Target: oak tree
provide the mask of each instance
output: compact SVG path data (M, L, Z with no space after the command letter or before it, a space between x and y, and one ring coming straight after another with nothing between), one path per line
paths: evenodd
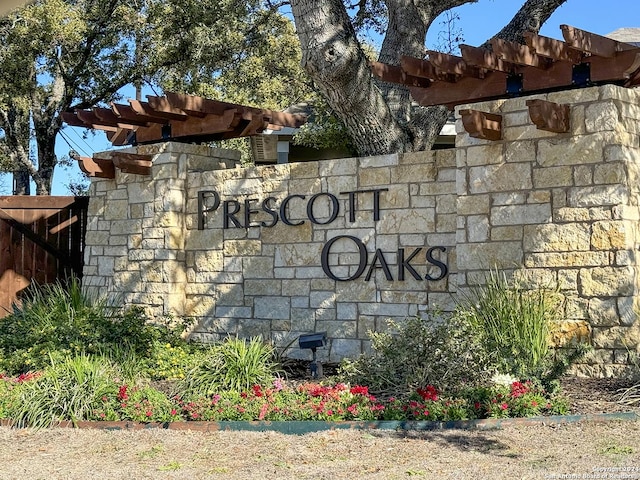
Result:
M375 26L384 34L378 60L389 65L400 65L401 56L424 57L427 31L438 16L454 8L478 0L360 0L357 4L347 5L341 0L289 0L302 50L302 65L335 114L343 123L358 153L362 156L430 149L450 113L445 107L423 107L413 105L408 89L399 85L382 82L372 77L366 56L356 34L361 25ZM521 43L525 32L538 32L542 25L565 0L527 0L514 17L496 36L503 39ZM355 14L350 16L347 6L355 8Z

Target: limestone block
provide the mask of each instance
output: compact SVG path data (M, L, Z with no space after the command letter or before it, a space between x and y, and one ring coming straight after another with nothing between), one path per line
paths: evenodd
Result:
M343 321L348 320L358 320L358 315L357 304L349 302L338 302L336 305L336 316L337 320ZM358 322L358 329L360 329L360 325Z
M602 134L589 135L569 137L556 137L540 140L538 143L538 164L543 167L574 165L580 165L596 163L600 163L604 158L603 147L604 139Z
M435 196L455 194L457 186L455 182L438 181L440 182L431 182L425 183L420 185L420 195L431 195Z
M601 184L617 184L627 182L627 176L625 166L622 162L608 162L607 164L601 165L596 165L594 169L593 181L596 185Z
M490 240L495 242L496 241L518 241L523 239L524 226L497 226L490 229Z
M607 265L609 261L609 256L608 252L550 252L548 253L530 253L526 255L524 264L526 268L537 267L567 268L574 267L581 267Z
M499 206L491 209L491 213L490 220L493 225L512 225L545 223L551 221L551 208L549 204L533 204L529 205L521 205Z
M427 164L413 165L401 166L397 167L391 171L391 183L402 183L423 182L436 181L437 171L435 166L432 162Z
M561 166L559 167L535 168L533 170L533 188L539 189L555 187L573 186L573 172L570 166Z
M298 162L296 163L290 164L290 175L291 179L306 178L319 178L319 166L320 162Z
M613 101L605 101L591 104L586 107L585 120L585 124L587 132L591 133L603 131L614 131L619 122L619 118L620 112Z
M577 292L578 284L578 273L579 273L577 269L563 269L558 271L558 286L561 291L568 291Z
M302 265L319 265L322 249L322 245L318 243L291 243L276 246L275 252L274 265L275 267L287 266L292 267Z
M252 311L251 307L237 306L220 305L216 305L215 312L215 317L221 319L227 319L252 318Z
M469 179L470 193L473 194L507 191L517 191L528 190L532 188L532 177L531 166L527 163L518 163L510 164L504 163L502 164L495 164L478 167L473 167L469 169Z
M399 234L412 233L419 231L435 231L435 208L424 208L422 209L415 209L408 211L391 212L383 217L378 224L378 228L383 231L396 232Z
M262 243L258 240L225 240L223 250L225 256L232 256L237 257L239 256L260 255Z
M153 260L155 256L153 251L141 249L133 249L129 250L128 257L129 261L134 262L140 261Z
M589 317L591 325L597 327L606 327L619 325L620 321L617 309L617 300L609 298L606 299L592 298L589 301Z
M634 269L629 267L596 267L592 268L585 268L580 270L580 276L581 294L586 297L616 297L621 296L625 297L633 295L634 291L635 275Z
M425 164L435 162L437 155L436 151L419 151L417 152L410 152L404 153L399 155L398 160L398 165L408 165ZM441 160L444 158L442 156Z
M387 155L383 155L363 157L358 157L359 167L362 171L370 168L383 167L394 167L398 165L401 154L389 154Z
M128 211L129 202L126 200L109 200L105 206L103 213L103 216L105 220L123 221L128 219Z
M337 319L336 312L336 308L315 308L314 312L316 320L316 325L319 329L319 321L336 321Z
M201 322L199 326L198 330L204 330L208 332L221 333L236 333L238 326L238 321L233 318L215 318L211 315L207 315Z
M396 304L370 303L363 302L359 306L359 313L365 315L389 316L393 317L397 316L402 317L406 317L408 314L408 305Z
M263 319L243 319L238 322L237 336L241 338L252 338L259 337L266 341L271 340L271 322Z
M318 176L321 177L342 176L349 175L356 175L358 168L358 160L354 158L347 159L343 159L329 160L318 164Z
M588 225L573 223L568 224L550 224L530 225L524 226L524 250L528 252L552 252L575 251L585 251L590 249L590 234Z
M359 316L357 320L357 326L358 338L363 339L369 339L371 333L375 331L375 322L374 318L366 316Z
M263 296L274 295L281 296L282 286L280 280L272 279L247 279L244 283L244 291L249 295L259 295Z
M554 327L553 325L550 343L555 348L589 342L591 331L589 324L583 320L576 321L568 320L558 322Z
M491 196L487 194L481 195L473 195L457 196L457 211L458 215L469 215L490 214Z
M578 207L588 207L610 205L628 204L629 200L629 191L627 187L623 185L601 185L592 187L576 187L568 190L568 202L569 206Z
M335 292L331 291L311 291L310 296L309 302L311 308L335 308L336 304L336 296Z
M594 223L592 227L591 244L594 250L616 250L626 248L633 248L634 243L633 232L631 231L631 225L626 222L620 221L600 221Z
M633 326L636 322L640 313L639 302L640 304L640 300L637 296L635 297L623 297L617 299L617 304L620 322L621 325L626 326Z
M640 343L640 329L636 326L630 327L623 326L609 327L594 327L593 332L593 344L595 348L612 349L616 348L621 349L627 349L634 350Z
M337 339L332 339L331 344L329 357L329 361L333 362L337 362L344 358L355 358L362 353L362 344L361 340L355 339L349 339L335 338Z
M486 242L489 238L489 221L488 216L484 215L472 215L467 218L467 235L468 241L472 243L477 242Z
M365 188L368 187L385 186L391 183L391 169L387 167L382 167L380 168L370 168L361 170L360 175L360 185Z
M423 288L422 290L412 291L408 289L398 290L385 290L381 292L381 300L383 303L396 304L405 304L409 305L420 304L426 304L428 299L428 292L424 290L425 283L421 282L415 282ZM409 282L407 281L403 282L403 287ZM429 290L433 290L430 287Z
M222 283L223 279L221 279L217 285L218 303L219 306L241 306L245 304L245 293L242 284L234 283ZM247 295L250 295L250 292L246 292Z
M508 267L522 263L523 257L522 244L519 242L508 242L498 242L475 244L458 244L456 248L457 263L459 270L483 270L496 267L501 268Z
M254 297L254 318L259 319L289 319L291 305L290 304L290 298L286 297L264 296Z

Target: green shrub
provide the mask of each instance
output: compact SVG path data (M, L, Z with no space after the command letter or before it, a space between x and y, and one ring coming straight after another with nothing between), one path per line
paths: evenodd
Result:
M370 333L372 353L362 355L354 360L345 359L340 366L340 374L345 381L362 385L367 385L374 394L386 396L403 397L419 388L429 384L446 391L454 391L462 385L477 384L487 380L489 376L490 366L488 357L478 337L465 317L447 316L431 314L425 318L417 317L408 318L402 325L390 321L390 326L396 333Z
M11 314L0 320L0 371L15 374L46 367L51 360L60 361L67 357L82 353L99 354L112 351L122 353L126 356L132 353L143 356L149 356L154 342L184 342L180 337L181 329L172 327L168 324L149 324L141 308L119 309L112 306L103 298L92 298L85 293L77 280L72 279L65 285L58 283L31 288L20 307L15 307Z
M279 370L279 366L275 360L275 350L273 346L264 342L258 338L254 338L247 340L236 338L227 338L223 342L213 345L194 356L193 365L186 373L185 378L178 383L178 391L182 397L186 398L192 396L211 395L220 390L229 390L237 392L250 389L254 385L264 385L270 383Z
M121 375L114 365L102 358L80 355L60 362L55 362L36 379L21 383L14 393L11 404L8 408L7 414L17 426L23 427L46 428L64 421L76 422L90 417L92 411L101 407L103 398L116 395L118 388L114 380Z

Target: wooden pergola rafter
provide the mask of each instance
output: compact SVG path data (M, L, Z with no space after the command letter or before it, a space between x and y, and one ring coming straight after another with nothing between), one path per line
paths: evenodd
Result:
M640 85L640 48L562 24L561 29L564 41L533 34L525 35L525 45L494 39L490 41L490 48L479 48L461 45L461 56L454 56L432 51L427 52L426 58L402 57L400 66L393 66L372 61L371 68L373 74L384 81L406 85L417 103L423 106L445 105L452 109L457 105L487 100L609 83L630 87Z
M267 129L278 130L284 127L300 127L306 120L305 116L212 100L197 96L173 93L167 93L164 97L148 96L147 101L129 100L127 104L112 103L109 108L78 109L61 114L63 121L72 126L103 130L111 143L115 146L146 144L172 140L200 143L256 135Z
M164 97L148 96L147 101L129 100L127 104L111 103L110 108L79 109L62 113L62 119L69 125L105 131L108 139L115 146L158 143L171 140L200 143L256 135L267 129L279 130L285 127L299 128L306 120L306 116L257 108L207 99L202 97L168 92ZM75 156L82 171L90 177L115 178L115 170L140 175L151 175L152 155L137 154L117 151L110 152L110 159Z

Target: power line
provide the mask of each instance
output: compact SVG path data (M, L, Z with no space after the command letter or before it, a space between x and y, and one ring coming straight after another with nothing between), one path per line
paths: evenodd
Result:
M77 150L83 153L88 156L91 156L83 148L74 142L61 130L59 132L61 137L69 147L73 150ZM72 141L74 144L73 146L71 143Z

